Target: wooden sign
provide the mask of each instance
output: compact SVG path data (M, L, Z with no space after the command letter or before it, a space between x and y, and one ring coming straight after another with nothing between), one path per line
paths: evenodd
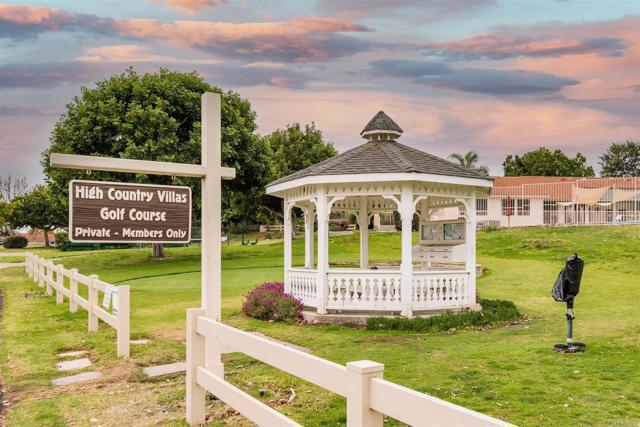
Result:
M99 243L103 242L122 243L189 243L191 235L191 189L187 187L121 183L98 181L72 180L69 184L69 237L72 242L86 242Z

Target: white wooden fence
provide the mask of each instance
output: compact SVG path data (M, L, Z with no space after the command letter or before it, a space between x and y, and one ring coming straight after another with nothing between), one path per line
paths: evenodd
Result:
M88 312L88 332L98 332L98 321L101 320L117 330L117 357L130 357L130 287L125 285L115 286L102 281L95 275L87 276L79 273L77 269L65 269L62 264L55 264L51 261L28 252L25 255L25 269L28 276L41 287L45 287L47 295L51 296L55 290L57 304L63 304L65 296L69 300L69 312L76 313L79 305ZM78 288L78 284L86 286L86 299L81 295ZM68 282L68 287L64 285Z
M390 416L400 421L415 426L464 427L509 426L510 424L468 409L410 389L383 379L384 365L366 360L348 363L343 366L215 321L205 317L205 309L188 309L187 314L187 369L186 373L187 421L191 425L203 424L205 420L205 393L208 391L260 426L276 427L283 426L300 426L296 422L224 380L223 366L207 363L211 358L205 356L205 348L218 352L240 352L328 390L347 399L347 427L383 427L383 415Z

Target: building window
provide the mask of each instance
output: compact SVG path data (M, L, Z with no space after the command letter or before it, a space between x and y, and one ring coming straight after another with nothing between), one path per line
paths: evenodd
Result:
M514 214L514 199L508 198L505 198L501 199L501 206L502 216L513 216Z
M517 215L520 216L529 216L530 214L530 199L517 199Z
M486 216L488 212L488 199L486 198L477 198L476 201L476 214L479 216Z

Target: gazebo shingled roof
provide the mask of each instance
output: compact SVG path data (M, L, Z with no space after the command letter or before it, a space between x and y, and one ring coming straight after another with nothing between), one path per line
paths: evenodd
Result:
M383 111L379 111L368 123L365 127L360 134L362 135L366 132L374 131L379 130L388 130L397 132L401 134L403 131L396 122L387 115Z
M490 179L483 172L458 165L433 155L399 143L391 139L370 141L321 162L270 183L269 187L275 185L301 178L312 176L384 173L419 173L452 176L456 177ZM361 133L366 135L378 131L382 133L390 131L399 135L404 131L389 117L382 110L374 116Z

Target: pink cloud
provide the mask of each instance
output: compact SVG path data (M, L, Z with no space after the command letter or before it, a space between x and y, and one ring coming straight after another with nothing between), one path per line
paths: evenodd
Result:
M27 6L8 4L0 4L0 19L7 24L13 24L25 26L40 26L52 30L60 30L63 24L73 20L73 14L54 8L47 7Z
M123 36L167 42L180 47L188 47L229 56L242 57L250 57L281 62L303 62L320 61L355 53L368 49L368 45L360 40L336 33L368 31L365 27L343 18L294 17L288 21L278 22L240 23L197 21L176 21L172 23L162 23L153 19L131 19L115 23L115 30Z
M362 143L359 132L373 115L381 108L405 130L400 142L445 158L453 152L476 150L480 155L480 163L490 166L494 174L502 174L501 164L507 154L524 152L543 146L558 148L572 155L579 151L585 154L593 165L611 142L640 134L640 126L626 121L615 115L590 108L547 101L514 102L491 98L474 99L466 96L429 98L416 95L398 94L381 96L380 92L364 90L341 91L328 89L302 92L263 87L243 89L242 94L250 99L257 114L260 133L266 133L296 121L304 123L315 121L328 139L334 142L339 150L343 151Z
M574 37L584 37L605 34L623 41L627 47L619 56L604 56L594 52L586 52L579 55L538 58L517 58L509 62L510 65L539 71L547 70L580 80L581 84L566 89L564 93L569 99L578 100L585 100L623 98L636 103L640 102L640 94L632 88L640 82L640 19L633 17L617 20L619 21L574 25L558 30ZM542 31L550 31L552 28L546 28Z
M141 46L128 44L130 45L115 45L90 48L86 49L86 53L76 58L76 60L86 62L176 62L176 58L171 56L152 54L148 52L148 48Z
M13 5L5 5L0 10L0 36L16 39L33 36L49 31L82 31L94 34L125 37L171 44L183 48L192 48L229 57L248 58L254 61L293 62L307 62L328 60L365 51L370 48L371 44L343 33L368 31L368 28L343 17L294 17L286 21L254 22L241 23L183 20L172 22L161 22L155 19L142 18L122 20L103 18L92 15L70 13L51 8Z
M622 40L611 37L600 37L575 40L563 38L504 33L497 32L478 35L458 40L428 45L428 51L433 54L439 54L447 58L462 60L495 59L504 59L518 57L548 57L594 53L609 56L618 56L626 46Z
M179 13L190 15L195 15L205 9L211 7L215 7L227 3L227 0L149 0L153 3L163 2L171 9Z
M425 45L428 53L455 60L497 60L524 57L528 58L549 57L556 57L591 54L607 57L621 56L630 49L631 45L639 37L638 17L627 17L615 21L597 22L587 22L576 24L549 23L523 26L501 26L491 31L459 39Z

